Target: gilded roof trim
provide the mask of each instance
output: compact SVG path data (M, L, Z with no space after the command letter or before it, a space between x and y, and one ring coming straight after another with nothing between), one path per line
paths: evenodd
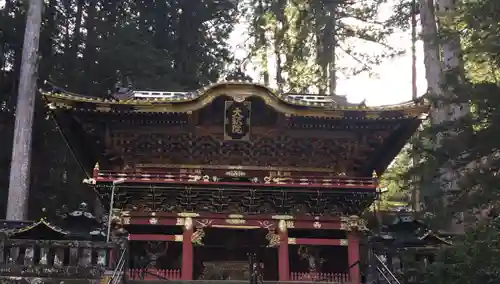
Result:
M343 105L333 101L329 103L319 102L310 102L302 100L295 100L284 94L280 94L263 85L240 82L226 82L211 85L181 98L166 98L144 99L131 98L119 100L95 98L66 92L41 92L51 108L79 109L83 111L139 113L189 113L201 109L218 97L227 96L236 101L243 101L250 97L258 97L277 111L289 116L301 116L335 118L346 118L345 112L365 112L365 119L385 119L383 113L392 112L399 112L398 118L412 118L419 117L428 111L429 105L418 105L412 102L398 105L371 107L360 105ZM92 104L94 108L83 107L81 104ZM131 108L124 110L117 109L126 107Z
M43 225L54 231L63 235L68 235L69 233L70 232L64 230L61 228L51 224L44 219L46 218L43 218L39 220L39 221L27 226L13 229L8 229L4 231L9 237L15 235L29 231L39 226Z

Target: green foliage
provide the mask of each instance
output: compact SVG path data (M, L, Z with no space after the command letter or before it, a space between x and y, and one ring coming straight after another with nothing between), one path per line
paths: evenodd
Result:
M379 205L381 210L389 210L394 207L398 207L407 206L410 200L411 193L408 187L409 183L405 178L405 174L411 166L412 161L409 149L404 149L396 158L380 179L380 186L378 187L385 189L381 197L381 201Z
M499 243L500 223L498 214L500 195L500 149L497 142L500 128L500 87L496 70L500 68L498 23L500 19L500 6L498 1L458 1L458 6L452 15L441 19L440 41L449 40L451 36L460 35L462 46L462 58L465 70L452 70L446 73L443 79L443 88L447 97L428 97L432 105L452 114L461 108L471 106L470 112L453 120L425 127L412 144L418 151L421 161L407 172L407 176L417 174L421 177L417 184L424 196L427 216L432 216L433 225L441 229L447 229L451 221L461 214L467 229L462 239L454 240L455 246L441 251L435 263L420 274L421 278L418 283L448 284L473 283L497 283L500 272Z
M427 270L425 274L421 274L418 283L439 284L466 284L499 283L500 269L500 218L484 224L479 225L472 229L468 230L460 241L460 245L443 249L438 256L435 261Z
M341 72L348 76L371 70L372 66L401 53L387 43L387 38L400 23L395 19L377 20L377 16L382 4L387 0L363 1L333 1L281 0L277 1L265 0L246 0L243 5L246 9L246 13L250 27L249 32L252 40L249 45L250 53L249 58L254 58L262 71L263 82L268 83L270 74L269 60L274 60L273 64L276 68L274 76L281 90L295 92L304 92L311 91L311 87L317 87L320 93L325 93L330 84L335 84L337 72ZM384 51L378 53L366 53L358 48L361 44L365 45L382 46ZM338 62L338 58L349 58L352 64L348 66L341 66ZM330 85L330 90L335 88Z
M498 38L495 25L489 24L492 18L499 19L497 14L500 10L495 1L463 1L451 18L447 18L441 30L443 40L447 40L452 33L462 35L465 76L462 76L460 70L452 70L445 75L443 87L447 94L446 98L428 96L431 104L451 113L471 105L471 111L457 119L426 127L419 134L413 143L421 159L417 166L408 171L408 175L418 174L421 178L418 183L426 199L427 210L441 217L451 217L460 212L466 212L472 218L477 210L494 207L499 195L499 182L497 172L500 165L498 157L497 135L500 124L499 116L500 88L494 74L487 72L491 69L498 69L500 62L497 57L500 51L492 38ZM448 189L446 202L447 206L443 206L443 187ZM442 168L454 174L444 175ZM459 180L455 184L452 180Z
M223 69L233 61L227 41L236 21L239 12L235 1L227 0L216 1L210 0L139 1L75 0L46 0L40 42L39 79L48 80L71 91L97 96L103 95L114 89L117 81L131 82L134 88L159 90L192 90L218 80L223 74ZM32 187L30 213L34 219L43 207L47 207L50 215L63 204L73 207L83 201L92 203L94 197L91 190L81 184L84 174L72 156L53 121L48 118L41 101L38 101L33 141ZM0 151L0 187L4 189L0 198L0 215L4 214L7 193L15 103L25 21L25 1L15 0L5 0L5 6L0 11L0 27L9 27L0 31L0 133L2 140Z

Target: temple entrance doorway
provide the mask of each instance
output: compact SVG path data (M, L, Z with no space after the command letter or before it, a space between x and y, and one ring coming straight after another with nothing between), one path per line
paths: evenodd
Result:
M278 279L278 266L277 249L269 247L269 242L265 239L269 231L262 229L207 228L206 228L202 246L196 246L194 250L194 279L205 280L247 280L258 273L260 277L264 280L270 281Z

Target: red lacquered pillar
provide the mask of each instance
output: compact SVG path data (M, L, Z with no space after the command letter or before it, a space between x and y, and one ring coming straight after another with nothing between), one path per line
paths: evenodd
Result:
M348 255L349 275L351 280L351 284L360 284L360 271L359 266L360 268L359 261L360 260L359 253L359 240L357 230L347 232L348 242Z
M285 220L281 220L279 224L279 232L280 242L278 250L278 254L279 270L278 268L279 276L279 281L289 281L290 274L289 269L289 254L288 233Z
M188 217L185 220L183 235L182 248L182 259L181 276L181 280L192 280L193 276L193 249L192 238L193 232L192 219Z

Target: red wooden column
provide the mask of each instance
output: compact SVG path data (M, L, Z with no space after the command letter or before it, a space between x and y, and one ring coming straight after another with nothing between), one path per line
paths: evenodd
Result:
M289 269L289 254L288 233L286 223L284 220L280 220L279 225L279 232L280 242L278 250L278 254L279 270L278 268L279 276L279 281L289 281L290 274Z
M182 244L182 256L181 279L184 280L192 280L193 276L193 245L191 240L193 233L193 224L192 219L189 217L185 218Z
M359 253L359 240L358 233L356 229L347 232L348 244L348 257L349 273L351 281L351 284L360 284L360 275L359 262L360 258Z

